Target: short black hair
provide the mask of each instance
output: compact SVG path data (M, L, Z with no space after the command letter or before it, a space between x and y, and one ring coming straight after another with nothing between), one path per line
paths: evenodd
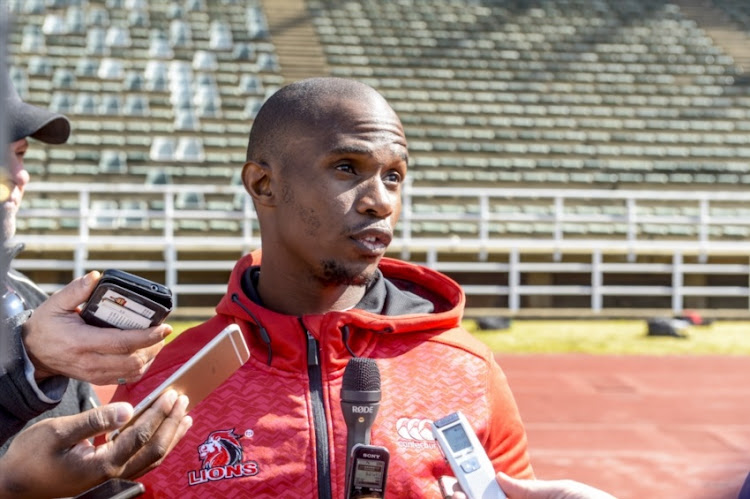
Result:
M298 81L283 87L275 93L263 104L254 121L249 136L246 160L261 163L267 162L267 157L283 157L283 146L287 138L296 133L302 133L324 124L324 118L329 116L331 110L328 105L333 99L345 99L364 100L375 95L384 101L383 97L371 87L358 81L340 78L325 78L311 78Z

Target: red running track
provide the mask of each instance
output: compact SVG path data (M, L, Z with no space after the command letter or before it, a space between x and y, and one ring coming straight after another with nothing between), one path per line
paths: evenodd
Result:
M648 498L735 498L750 468L750 358L721 356L679 356L661 357L639 356L594 356L570 354L566 355L498 355L497 359L507 375L527 430L532 464L539 479L571 478L605 490L621 499Z

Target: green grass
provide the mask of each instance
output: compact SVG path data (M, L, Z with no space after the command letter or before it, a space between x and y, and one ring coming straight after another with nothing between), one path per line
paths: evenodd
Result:
M716 322L709 326L692 326L682 331L689 337L683 339L671 337L651 337L646 335L647 329L646 320L514 320L509 329L497 331L479 331L474 321L465 321L464 325L496 353L569 353L643 355L702 355L713 354L736 355L750 355L750 322Z
M167 320L166 322L173 327L173 333L169 335L166 339L166 343L168 343L172 340L178 335L185 330L190 328L203 322L204 321L173 321Z
M645 320L513 320L509 329L496 331L480 331L473 320L466 320L463 325L496 353L532 353L536 354L551 353L569 353L643 355L703 355L712 354L735 355L750 355L750 322L719 321L709 326L694 326L682 331L689 336L684 339L668 337L648 337ZM171 321L175 332L167 341L186 329L201 322Z

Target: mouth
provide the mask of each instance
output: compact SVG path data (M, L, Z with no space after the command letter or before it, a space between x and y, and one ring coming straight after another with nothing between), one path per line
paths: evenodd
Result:
M358 245L361 251L369 256L379 256L385 253L392 240L392 232L389 230L380 228L364 230L353 235L351 237Z

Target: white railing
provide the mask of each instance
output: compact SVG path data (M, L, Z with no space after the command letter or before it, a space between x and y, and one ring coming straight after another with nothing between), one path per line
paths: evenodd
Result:
M704 192L423 187L404 186L402 215L390 250L393 256L409 259L448 273L474 274L481 277L479 284L463 284L468 296L506 296L509 311L521 310L523 297L575 295L588 297L591 311L599 312L606 296L671 296L671 310L680 311L687 296L725 296L750 300L750 267L748 259L750 244L744 236L750 232L750 193L708 191ZM28 198L18 218L22 229L17 237L31 250L70 251L70 259L52 258L21 259L16 263L19 270L46 269L69 270L74 278L93 268L119 267L130 271L147 270L163 271L165 282L178 296L223 293L225 280L198 283L180 277L180 272L229 270L238 256L260 246L253 205L241 186L106 184L49 184L36 181L28 189ZM586 285L536 284L523 283L524 274L586 273L591 277ZM669 285L607 285L603 276L619 274L670 275ZM685 285L685 275L745 276L743 285ZM92 251L122 252L125 247L134 254L157 250L164 258L106 260L89 258ZM526 255L552 255L547 262L526 261ZM193 194L194 207L179 204L188 192ZM143 208L124 207L124 200L137 200ZM56 289L64 282L41 283L48 290ZM643 255L659 259L659 263L642 262ZM567 261L569 255L578 255L575 262Z

